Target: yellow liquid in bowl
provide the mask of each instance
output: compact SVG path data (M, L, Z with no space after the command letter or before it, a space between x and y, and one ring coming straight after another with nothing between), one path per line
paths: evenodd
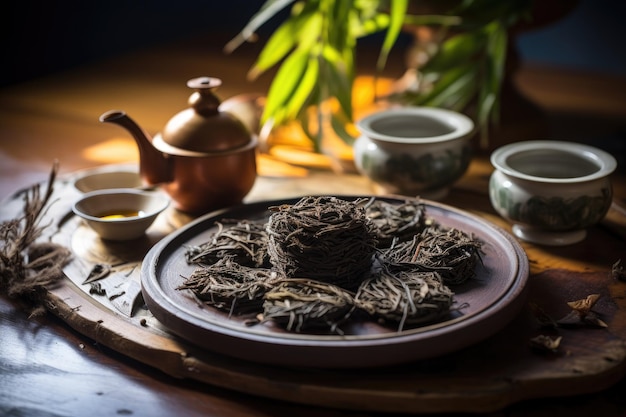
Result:
M126 211L120 211L113 213L107 213L97 216L98 217L104 220L112 220L126 218L135 217L139 217L144 215L143 211L135 211L130 210Z

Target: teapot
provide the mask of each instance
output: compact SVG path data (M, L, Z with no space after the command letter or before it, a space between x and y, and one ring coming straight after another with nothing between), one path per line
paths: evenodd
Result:
M152 138L132 119L123 111L111 110L102 114L99 121L116 124L126 129L136 141L139 151L139 173L145 185L158 185L171 197L174 207L181 211L196 215L241 203L243 199L251 189L256 179L256 159L257 137L249 131L239 119L231 113L220 110L220 101L212 91L222 84L220 79L209 77L199 77L188 81L187 86L195 91L188 99L189 107L175 115L168 121L163 130Z

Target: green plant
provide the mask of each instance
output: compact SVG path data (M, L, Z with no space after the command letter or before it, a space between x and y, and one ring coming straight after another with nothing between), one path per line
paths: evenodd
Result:
M441 41L430 58L419 69L418 89L405 91L396 98L406 104L424 106L442 107L458 111L466 111L474 118L481 130L481 144L487 146L488 130L490 123L497 124L499 120L500 94L502 83L505 76L505 69L509 40L509 29L521 19L530 17L531 0L462 0L445 14L458 17L458 23L437 28L440 32L437 37ZM412 21L414 17L408 16L406 21L414 26L422 23L419 21Z
M507 29L530 10L530 0L464 0L440 2L451 8L435 14L410 14L410 6L427 2L399 0L268 0L234 39L226 47L226 51L233 51L243 42L250 39L256 30L283 9L291 5L291 13L271 35L248 74L253 79L276 65L280 66L271 83L262 119L263 124L269 123L276 126L298 119L317 152L321 151L323 131L322 126L330 126L346 143L351 144L354 139L345 129L346 124L352 121L352 88L355 75L355 52L358 38L385 31L376 70L380 72L384 68L388 55L405 25L435 27L442 35L435 52L420 70L422 82L417 90L408 90L391 98L406 104L445 107L461 109L474 102L476 109L475 118L485 133L489 121L497 120L500 88L503 76L507 44ZM327 102L331 99L337 100L338 106L330 112ZM311 113L317 119L314 124L310 123ZM315 106L316 112L307 111Z

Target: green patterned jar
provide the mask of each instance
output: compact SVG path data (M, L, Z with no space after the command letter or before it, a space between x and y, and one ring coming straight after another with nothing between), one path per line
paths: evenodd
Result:
M491 162L495 169L490 179L489 193L492 206L504 218L513 224L513 233L521 239L535 243L547 245L566 245L579 242L586 237L586 229L601 221L607 213L612 201L612 189L609 176L616 168L616 160L609 154L599 149L581 144L569 142L540 140L519 142L504 146L494 151L491 156Z
M424 107L403 107L376 112L358 121L357 126L361 134L354 144L354 158L357 169L385 192L434 199L439 199L446 195L450 186L466 172L471 159L469 140L474 130L474 125L471 119L462 114L444 109Z

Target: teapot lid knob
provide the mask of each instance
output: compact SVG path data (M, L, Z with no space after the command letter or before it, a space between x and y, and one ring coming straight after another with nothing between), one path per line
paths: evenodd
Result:
M249 145L253 140L252 136L243 123L230 113L220 111L219 107L221 103L218 97L213 93L214 89L222 84L221 79L206 76L191 79L187 81L187 86L195 90L188 99L190 107L174 115L167 123L160 135L156 136L152 144L164 153L186 155L190 152L211 153L228 151Z
M199 77L188 80L187 85L188 87L197 90L189 98L188 104L198 113L204 116L209 116L218 112L218 108L221 103L219 99L213 94L213 90L222 85L221 79L206 76L204 77Z
M208 77L204 76L205 77L199 77L188 80L187 85L190 88L201 90L207 90L213 89L219 87L222 83L221 79L216 78L212 77Z

